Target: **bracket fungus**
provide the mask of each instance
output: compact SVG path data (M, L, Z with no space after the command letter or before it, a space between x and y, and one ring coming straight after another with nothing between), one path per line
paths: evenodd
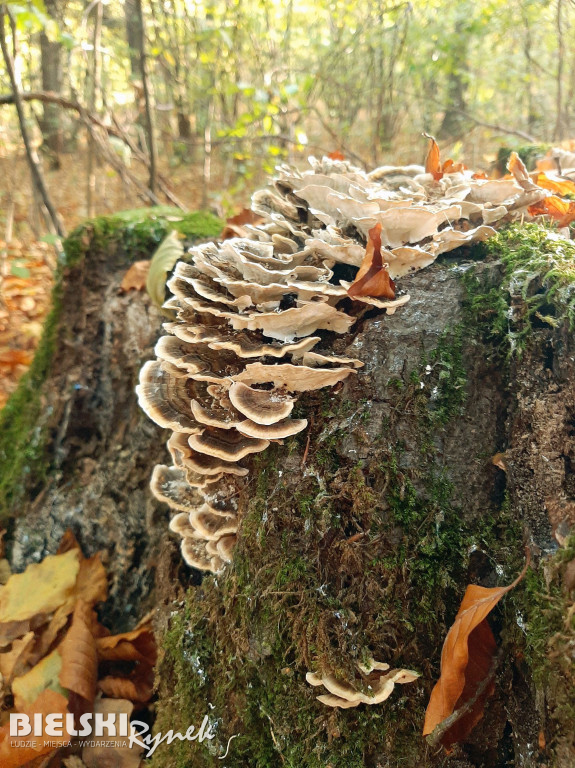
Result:
M322 675L310 672L306 673L306 679L309 684L315 687L323 686L328 693L317 697L318 701L330 707L336 707L344 709L355 707L361 704L375 705L384 702L391 694L396 684L405 684L413 682L419 677L419 673L404 669L391 669L388 664L371 659L367 665L357 664L358 673L353 682L341 681L331 672ZM367 692L360 690L363 686Z
M310 158L310 170L300 171L282 165L272 187L254 193L251 213L236 237L192 247L176 264L167 285L172 295L163 306L171 315L155 348L156 359L143 365L137 390L140 406L153 421L173 432L167 444L174 466L156 466L151 483L152 493L176 512L170 528L182 537L182 556L191 567L218 572L231 560L236 536L241 534L241 512L236 503L250 470L252 455L307 428L307 420L290 418L299 393L330 387L357 373L364 362L335 353L331 345L332 334L349 335L358 319L372 306L392 315L410 300L405 277L430 265L443 252L490 237L498 224L538 211L537 204L556 192L556 185L545 189L528 175L518 158L511 158L509 179L487 180L451 161L441 164L437 145L432 141L427 166L383 167L368 173L338 158ZM320 699L336 707L385 699L396 682L408 682L409 672L385 669L370 697L356 691L351 702L330 678L309 678L330 692ZM350 283L344 280L352 269L358 270Z

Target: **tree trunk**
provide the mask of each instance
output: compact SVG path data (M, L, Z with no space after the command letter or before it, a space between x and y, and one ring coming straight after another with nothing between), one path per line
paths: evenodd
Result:
M129 54L132 79L141 81L142 77L141 62L139 51L140 51L140 41L142 33L141 28L141 20L138 11L136 0L125 0L124 6L127 42L129 47Z
M63 79L62 56L62 43L57 39L52 41L43 30L40 35L42 82L42 90L60 94L62 90ZM60 167L60 161L59 157L63 150L63 131L61 121L61 109L57 104L43 103L43 115L40 122L43 138L43 144L50 156L51 166L56 169ZM56 0L46 0L46 10L51 18L60 21L62 15Z

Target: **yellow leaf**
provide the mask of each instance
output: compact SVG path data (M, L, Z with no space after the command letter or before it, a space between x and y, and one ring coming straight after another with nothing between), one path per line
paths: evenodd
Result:
M153 256L151 261L146 284L147 291L156 306L161 307L164 302L166 278L168 273L172 270L176 262L184 254L184 249L176 231L171 231L158 247Z
M15 574L11 576L5 586L0 589L0 624L24 621L40 614L49 614L65 602L74 589L80 566L78 551L73 550L60 555L48 556L40 564L32 564L21 574Z
M28 708L38 697L43 691L49 689L66 696L66 692L59 682L59 677L62 667L62 657L59 651L55 650L43 659L27 673L13 680L12 687L16 709L22 711Z

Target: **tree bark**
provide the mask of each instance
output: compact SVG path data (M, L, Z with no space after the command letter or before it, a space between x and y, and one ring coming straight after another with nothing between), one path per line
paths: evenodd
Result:
M147 67L146 40L144 20L142 5L142 0L135 0L136 11L139 19L139 43L138 47L140 58L140 67L142 79L145 112L146 130L150 163L149 188L152 193L155 193L157 184L157 152L151 101L151 97Z
M43 29L40 34L42 82L42 90L61 93L63 84L62 45L59 40L51 40ZM61 109L57 104L46 102L43 105L43 115L40 122L45 148L49 151L52 167L57 168L61 167L59 157L63 150L63 131L61 123ZM61 23L64 8L59 5L58 0L47 0L46 9L50 17Z

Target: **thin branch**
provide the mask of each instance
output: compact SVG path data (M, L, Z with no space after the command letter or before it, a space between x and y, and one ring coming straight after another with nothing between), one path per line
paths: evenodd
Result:
M78 100L68 99L54 92L44 91L31 91L20 93L21 100L26 102L33 101L38 101L42 103L53 103L78 113L84 121L88 121L93 127L97 127L126 144L133 154L135 158L149 169L150 165L150 160L136 145L112 114L113 126L105 123L98 117L86 110ZM157 173L158 186L169 201L182 210L187 210L185 205L171 192L164 177ZM14 104L14 94L1 94L0 99L0 106Z

